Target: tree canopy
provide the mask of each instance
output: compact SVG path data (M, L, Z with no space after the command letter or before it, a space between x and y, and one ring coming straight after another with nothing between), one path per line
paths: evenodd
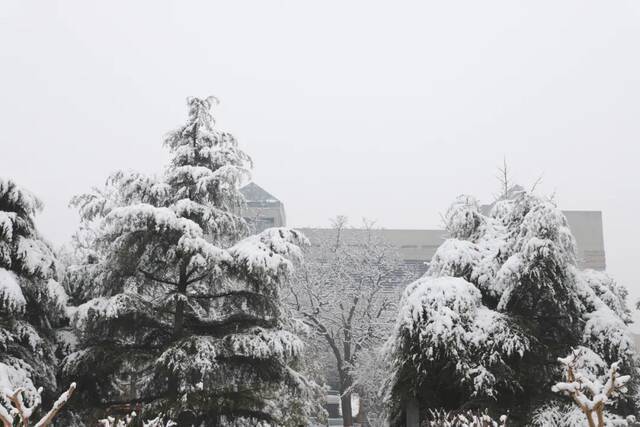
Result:
M445 221L450 237L438 248L424 277L409 285L404 291L393 335L387 345L387 351L394 373L389 385L389 398L395 422L402 423L403 402L416 398L424 408L493 408L499 414L511 411L510 419L520 422L544 404L555 400L550 388L560 374L555 360L577 346L584 346L599 354L606 363L621 362L626 372L635 372L636 354L627 326L630 320L625 300L627 293L603 272L577 268L575 242L565 217L552 200L523 191L517 191L496 202L486 215L473 197L461 195L446 212ZM623 399L620 405L623 412L634 405L632 399Z

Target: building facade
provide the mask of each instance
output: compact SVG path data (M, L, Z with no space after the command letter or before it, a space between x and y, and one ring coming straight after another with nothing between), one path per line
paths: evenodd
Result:
M447 231L440 229L378 229L373 231L390 244L396 248L402 260L418 272L425 272L431 259L437 249L448 236ZM566 217L577 244L577 257L578 267L582 269L590 268L597 270L606 270L606 264L602 219L602 213L598 211L569 210L563 212ZM270 227L286 226L286 218L284 204L255 183L251 183L241 189L247 201L247 208L243 215L258 232ZM331 235L333 230L326 228L299 228L310 240L312 245ZM358 233L365 233L365 230L351 229L343 230L346 236L351 235L355 238ZM488 205L482 208L488 211Z
M276 198L261 187L252 182L240 189L246 200L246 207L243 216L256 233L263 231L268 228L273 227L282 227L286 225L286 218L283 204Z

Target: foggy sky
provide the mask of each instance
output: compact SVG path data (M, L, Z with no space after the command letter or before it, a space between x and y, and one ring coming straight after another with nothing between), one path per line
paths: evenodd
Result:
M113 1L5 1L0 8L0 176L13 178L43 199L46 208L37 220L44 234L57 245L66 242L78 223L76 214L67 207L70 197L102 183L111 171L130 168L152 173L159 171L166 159L161 137L186 120L185 97L215 95L222 101L215 114L220 127L235 134L243 148L254 158L254 180L284 202L291 226L326 226L330 217L345 213L355 225L364 216L387 228L440 228L440 216L458 193L470 193L487 202L498 189L495 172L505 156L516 180L526 187L543 175L538 193L556 193L561 209L602 210L608 270L638 298L640 289L637 278L640 191L640 98L640 3L631 1L573 1L498 2L248 1L221 2Z

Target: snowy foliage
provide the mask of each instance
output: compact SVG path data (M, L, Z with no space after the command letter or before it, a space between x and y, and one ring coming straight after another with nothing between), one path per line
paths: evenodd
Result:
M20 400L23 395L31 405L40 404L41 397L34 384L43 384L46 388L45 398L51 398L57 387L55 346L53 329L65 320L67 296L59 281L60 265L51 247L39 234L34 225L34 218L42 207L41 202L31 193L21 188L12 181L0 178L0 392L19 390Z
M495 399L503 410L512 410L515 417L525 417L535 409L516 404L520 393L530 396L544 396L557 372L552 366L554 360L573 347L582 345L605 364L621 360L621 368L635 374L636 354L627 326L630 319L626 301L627 291L603 272L581 271L576 267L575 242L565 217L552 201L517 189L493 205L488 215L484 214L474 198L466 195L457 198L445 215L445 222L451 237L438 248L425 276L407 287L402 298L394 332L387 346L387 353L394 368L388 389L393 418L401 410L402 398L416 396L431 407L469 405L481 398ZM628 384L635 389L634 376Z
M481 259L481 254L477 244L469 241L452 238L447 240L441 245L437 249L429 264L428 275L436 277L446 276L470 278Z
M240 213L245 201L238 187L247 176L250 160L230 134L216 129L210 110L215 99L188 98L189 114L187 124L168 134L164 142L170 152L170 162L159 177L147 177L135 172L112 173L104 187L74 198L72 204L78 207L83 223L76 239L77 248L65 279L66 288L72 290L77 307L70 310L72 323L80 338L77 348L64 359L62 376L79 380L82 405L101 409L110 402L145 402L143 415L147 418L163 413L176 420L181 413L192 413L199 419L245 419L252 424L260 421L279 422L276 401L286 397L305 407L305 384L297 379L292 370L303 346L284 316L279 293L303 254L299 246L308 244L304 236L292 229L269 229L255 236L245 236L248 228Z
M622 393L627 393L626 385L632 377L628 375L619 375L620 362L612 363L605 375L600 376L598 370L607 365L589 349L580 348L572 351L569 355L558 360L565 368L565 381L557 383L552 387L553 391L570 397L586 417L589 427L605 427L605 408Z
M476 411L478 412L471 411L459 412L441 410L428 410L428 420L422 423L422 427L506 427L508 417L505 415L500 416L497 421L485 412Z
M585 415L580 408L573 404L561 404L554 402L545 405L537 409L533 414L531 421L531 425L535 427L545 427L549 426L562 427L585 427ZM608 412L604 414L605 420L605 426L633 426L637 425L634 416L624 417Z
M471 396L483 395L495 397L497 383L503 381L506 388L519 389L518 381L501 379L499 373L509 369L507 361L514 356L521 357L529 348L529 339L514 326L507 316L482 306L480 290L462 278L448 277L433 278L427 276L409 285L403 295L394 335L403 337L394 352L412 355L403 363L410 363L417 373L429 378L431 370L446 369L447 364L440 361L456 360L449 379L469 390Z
M482 224L484 219L479 210L479 206L478 202L474 197L466 195L461 195L455 201L448 210L445 216L445 222L446 228L452 237L463 240L472 239Z
M129 427L134 425L138 414L135 411L119 419L111 416L97 421L97 425L100 427ZM142 421L142 427L176 427L178 424L171 420L167 420L161 415L147 421Z
M271 285L276 282L282 282L290 277L293 271L293 263L301 261L303 256L300 247L308 246L309 242L307 238L297 231L284 228L270 228L257 235L251 236L230 248L228 252L233 260L233 263L246 272L247 276L252 277L264 282L266 280L265 285Z
M16 276L13 272L0 268L0 307L1 307L8 312L16 313L23 312L26 305L26 301Z

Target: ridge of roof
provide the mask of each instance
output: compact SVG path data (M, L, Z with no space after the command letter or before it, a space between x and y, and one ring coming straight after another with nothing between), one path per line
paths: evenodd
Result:
M274 196L255 183L251 182L239 189L245 198L247 202L260 202L277 203L281 202Z

